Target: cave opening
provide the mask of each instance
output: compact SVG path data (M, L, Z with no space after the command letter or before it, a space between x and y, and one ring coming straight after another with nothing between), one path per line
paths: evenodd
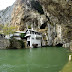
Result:
M45 29L47 25L47 22L46 22L40 26L40 29Z
M59 43L55 46L58 47L62 47L64 45L61 43Z
M44 14L44 12L42 8L42 7L38 1L36 1L32 0L31 3L31 7L36 10L41 14Z

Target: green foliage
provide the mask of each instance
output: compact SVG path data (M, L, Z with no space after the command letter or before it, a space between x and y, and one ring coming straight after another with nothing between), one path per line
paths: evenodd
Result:
M31 26L29 24L28 29L31 29Z
M16 28L12 26L8 26L8 24L6 24L3 28L3 33L6 35L13 34L14 33Z
M3 24L0 24L0 32L3 28Z
M21 34L20 36L23 40L26 34L22 33Z

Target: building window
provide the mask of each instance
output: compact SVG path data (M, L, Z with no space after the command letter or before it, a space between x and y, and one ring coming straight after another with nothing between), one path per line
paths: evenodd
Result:
M32 39L34 39L33 36Z
M32 31L31 34L34 34L34 31Z
M36 35L36 32L35 33Z
M27 31L27 34L30 34L30 31Z
M30 37L27 38L30 39Z
M41 37L36 37L37 40L41 40Z
M37 32L34 34L38 35L38 32Z

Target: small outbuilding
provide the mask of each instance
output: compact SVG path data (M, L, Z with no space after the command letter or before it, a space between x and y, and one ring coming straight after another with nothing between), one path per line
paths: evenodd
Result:
M15 33L14 31L13 38L14 38L18 40L21 40L21 34L26 34L25 31L16 31Z

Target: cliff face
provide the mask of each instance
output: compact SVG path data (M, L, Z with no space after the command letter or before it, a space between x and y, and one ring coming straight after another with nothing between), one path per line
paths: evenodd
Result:
M57 45L59 43L63 43L61 44L69 42L71 39L72 41L72 1L70 0L16 0L16 1L13 6L12 6L5 10L1 11L0 12L0 21L2 24L6 24L4 23L9 22L9 24L10 24L17 27L17 30L23 30L21 31L25 30L29 27L30 27L39 31L41 28L41 33L42 31L43 35L45 38L44 42L48 44L46 45ZM43 33L42 30L45 29L45 30ZM3 13L4 12L6 13ZM4 14L6 15L3 15Z
M11 7L8 7L4 10L0 11L0 24L10 24L11 20L11 16L13 8L13 6L9 6Z
M43 8L45 15L47 15L50 20L50 22L54 24L58 24L62 26L62 36L65 40L66 41L68 42L69 39L69 42L72 38L72 0L39 0ZM67 41L67 39L68 39L68 40Z
M37 29L41 27L40 26L43 22L44 24L43 20L46 21L47 20L44 14L42 15L41 16L39 12L38 14L38 11L34 9L33 9L31 4L32 4L34 3L30 0L17 0L14 7L12 14L12 19L11 24L15 26L18 26L18 30L24 30L28 28L29 25L31 28ZM38 3L39 3L39 2L38 1Z

